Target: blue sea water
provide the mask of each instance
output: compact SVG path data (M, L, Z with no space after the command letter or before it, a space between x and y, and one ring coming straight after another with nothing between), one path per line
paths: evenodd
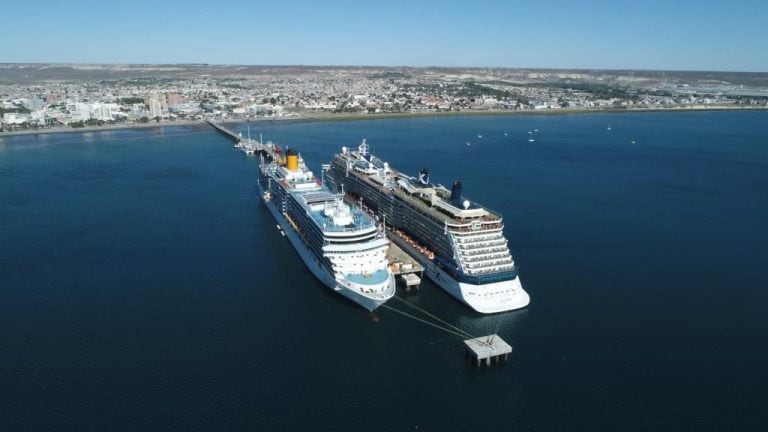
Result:
M464 362L459 339L384 309L370 314L322 286L307 270L256 196L257 160L234 150L228 140L207 127L178 127L0 138L0 430L438 430L514 430L763 431L768 423L768 354L766 270L768 234L768 111L419 118L345 122L251 122L250 131L298 149L316 173L342 145L355 146L366 137L374 153L411 174L429 166L434 182L463 181L464 194L504 214L509 244L532 302L526 310L490 316L477 315L428 282L407 300L477 335L498 331L515 349L506 366L478 369ZM528 142L528 131L536 129L535 142Z

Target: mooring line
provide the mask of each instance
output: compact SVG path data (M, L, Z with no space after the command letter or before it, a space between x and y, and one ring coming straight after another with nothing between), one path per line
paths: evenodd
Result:
M445 321L430 313L423 309L408 302L402 298L395 295L394 297L409 306L426 315L447 326L465 335L464 337L475 338L474 336L464 330Z
M466 338L466 336L460 333L456 332L452 330L438 325L415 316L394 308L385 304L380 306L392 311L421 322L454 335L462 338Z

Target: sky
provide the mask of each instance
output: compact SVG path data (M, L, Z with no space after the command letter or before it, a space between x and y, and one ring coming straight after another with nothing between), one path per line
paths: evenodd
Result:
M0 63L188 63L274 65L439 66L480 67L685 70L768 72L768 1L617 0L461 1L386 0L382 1L287 0L255 1L208 0L66 1L16 1L4 6L0 15L3 36L0 40Z

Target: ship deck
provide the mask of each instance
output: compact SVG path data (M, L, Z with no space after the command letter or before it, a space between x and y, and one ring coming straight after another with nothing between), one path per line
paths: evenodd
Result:
M372 273L362 274L348 274L344 276L349 280L354 283L361 285L375 285L380 284L387 280L389 274L384 270L378 270Z
M490 209L483 207L489 214L481 217L457 218L440 210L436 207L428 205L425 201L402 190L396 190L395 193L400 198L414 206L420 211L441 222L446 222L450 225L466 225L478 221L485 223L501 223L501 217Z
M325 216L322 211L310 210L308 212L313 219L317 222L318 226L322 227L324 232L351 232L371 228L374 224L372 220L358 211L353 210L353 224L341 226L333 224L333 218Z
M490 222L501 222L501 216L486 207L482 207L490 214L482 217L476 217L463 219L457 218L434 207L429 205L421 199L413 196L397 186L393 191L396 195L408 203L414 206L420 211L441 222L446 222L453 225L469 224L475 221ZM352 171L349 172L363 181L367 182L370 186L387 193L391 192L388 188L376 182L366 175Z

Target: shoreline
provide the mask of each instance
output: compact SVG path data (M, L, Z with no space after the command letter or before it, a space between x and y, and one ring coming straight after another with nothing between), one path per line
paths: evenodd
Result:
M254 123L271 121L348 121L428 117L473 116L508 116L531 115L576 115L610 113L680 112L725 111L767 111L768 107L764 106L732 107L720 106L722 107L686 107L652 108L563 109L523 110L510 111L505 110L461 111L433 112L359 114L347 113L309 113L297 116L234 119L222 119L215 122L228 124L237 123ZM67 133L79 133L98 132L128 129L144 129L165 127L206 125L206 120L189 120L185 121L172 121L148 123L109 125L78 128L55 128L4 132L0 132L0 138L16 136Z
M4 132L0 132L0 138L15 136L30 135L68 133L77 133L100 132L118 130L145 129L162 127L187 126L204 125L206 121L198 121L180 121L130 124L122 124L98 126L92 126L80 128L68 128L64 127L16 131Z
M494 110L472 111L453 111L405 113L354 114L350 113L313 115L280 119L279 120L302 120L335 121L374 120L377 119L429 117L449 116L501 116L540 115L544 116L555 115L576 115L609 113L613 114L618 113L672 112L733 111L747 110L752 111L768 111L768 106L734 107L685 107L663 108L638 108L624 109L620 108L598 109L553 109L531 110ZM230 123L246 122L250 120L234 121ZM261 121L262 119L257 119L249 121ZM263 119L266 120L276 120L278 119Z

